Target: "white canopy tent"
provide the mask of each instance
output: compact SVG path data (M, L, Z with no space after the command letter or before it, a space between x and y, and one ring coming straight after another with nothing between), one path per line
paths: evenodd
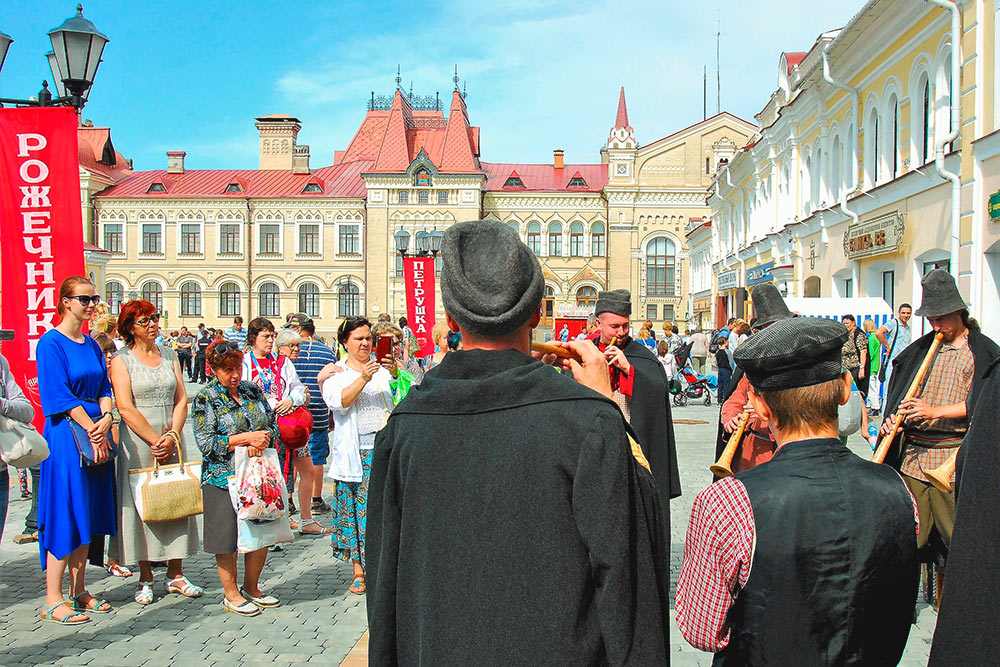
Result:
M807 317L821 317L841 321L844 314L853 314L859 327L868 319L872 319L877 326L881 326L894 317L892 309L884 299L876 297L838 298L828 298L786 297L785 302L791 312Z

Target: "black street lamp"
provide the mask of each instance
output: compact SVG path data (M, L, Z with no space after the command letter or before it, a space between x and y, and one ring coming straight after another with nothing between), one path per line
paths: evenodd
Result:
M47 33L52 45L52 51L46 55L56 86L58 97L53 98L45 80L36 100L0 98L0 106L7 104L18 106L72 106L79 112L85 104L98 69L104 49L109 39L84 17L82 5L77 5L77 14ZM0 31L0 70L13 39Z
M444 233L436 229L430 232L424 230L416 232L414 240L414 250L412 253L408 252L409 246L410 235L406 232L402 230L395 232L393 236L396 250L402 257L411 256L425 257L430 256L435 257L439 254Z

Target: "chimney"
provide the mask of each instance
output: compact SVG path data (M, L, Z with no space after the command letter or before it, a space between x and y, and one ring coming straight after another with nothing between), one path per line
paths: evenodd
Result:
M565 165L564 164L564 149L555 149L554 154L553 165L555 169L563 169Z
M292 167L292 174L310 174L311 172L309 165L310 150L308 145L296 145L294 149Z
M186 151L169 151L166 153L167 157L167 174L181 174L185 173L184 159L186 155Z
M295 117L285 114L273 114L255 118L255 124L259 132L260 153L260 170L293 170L294 151L298 132L301 128L301 122Z

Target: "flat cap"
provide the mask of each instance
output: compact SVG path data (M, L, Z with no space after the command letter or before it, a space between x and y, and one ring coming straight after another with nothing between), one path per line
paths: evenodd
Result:
M481 220L454 224L444 233L441 246L442 262L440 284L445 309L460 326L474 333L485 336L502 336L525 324L540 307L545 286L540 265L536 257L509 226L498 222Z
M595 311L595 316L607 312L613 313L625 317L630 317L632 312L631 299L630 291L623 289L618 290L604 291L599 291Z
M304 313L292 313L283 328L289 328L297 326L310 325L314 323L311 317Z
M755 333L736 349L733 356L738 366L744 370L751 385L758 389L771 390L789 389L814 385L840 378L844 372L842 361L842 347L848 337L846 326L829 318L783 318Z

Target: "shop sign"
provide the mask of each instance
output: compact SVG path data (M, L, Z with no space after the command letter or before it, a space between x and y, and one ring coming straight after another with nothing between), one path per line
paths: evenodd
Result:
M904 225L903 216L898 212L893 212L868 221L850 226L844 236L844 251L846 256L853 260L885 254L898 252L903 239Z
M717 288L720 290L732 289L738 287L738 271L735 269L722 272L717 275Z
M1000 191L998 191L990 196L988 202L988 209L991 220L996 220L1000 219Z
M695 313L711 310L711 297L704 297L693 300L693 309Z
M746 285L750 286L763 283L772 282L774 278L772 271L775 262L771 261L750 269L746 270Z

